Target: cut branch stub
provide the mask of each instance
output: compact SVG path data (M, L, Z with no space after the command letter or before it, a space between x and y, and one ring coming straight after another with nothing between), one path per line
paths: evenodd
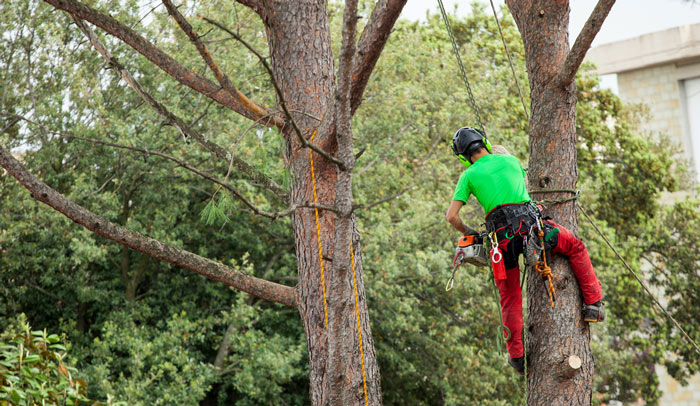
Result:
M562 362L561 369L561 373L562 377L568 379L572 377L577 371L579 371L582 365L582 361L580 357L576 355L570 355Z

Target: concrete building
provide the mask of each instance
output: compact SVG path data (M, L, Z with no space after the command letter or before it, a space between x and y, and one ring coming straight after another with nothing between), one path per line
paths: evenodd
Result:
M651 131L669 135L672 142L683 147L682 156L693 161L696 174L700 174L700 23L678 27L596 47L589 51L587 59L595 63L599 74L616 74L619 95L624 101L645 104L650 107L651 119L646 127Z
M679 157L690 160L696 171L696 182L700 181L700 108L700 23L648 34L630 39L599 46L590 50L586 59L597 65L597 73L604 75L617 75L617 93L625 102L642 103L649 107L651 117L645 127L650 131L668 136L670 142L680 146ZM659 406L700 406L700 374L691 378L687 386L682 386L670 376L662 366L656 368L663 396Z

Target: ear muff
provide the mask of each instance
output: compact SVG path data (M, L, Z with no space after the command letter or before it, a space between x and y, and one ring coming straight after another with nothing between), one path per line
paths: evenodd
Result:
M482 136L482 141L486 148L489 153L492 151L492 146L491 144L485 136Z
M470 161L461 154L457 155L457 156L459 160L464 166L468 168L472 165Z

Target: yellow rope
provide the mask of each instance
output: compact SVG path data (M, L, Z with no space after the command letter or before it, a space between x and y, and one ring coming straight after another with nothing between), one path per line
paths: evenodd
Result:
M368 406L368 399L366 379L362 335L359 307L359 301L357 289L357 283L352 239L351 235L350 246L351 264L352 268L354 293L360 350L365 405ZM319 256L324 304L324 309L326 330L328 333L328 318L326 294L325 281L320 230L320 224L318 210L319 209L315 208L315 214L319 252ZM310 148L310 161L312 180L314 204L318 204L313 159L313 152ZM317 131L315 129L309 141L312 143Z
M322 288L326 331L328 331L328 318L326 294L324 268L322 252L321 238L320 233L320 225L318 208L315 208L315 215L317 234L321 275ZM312 179L314 203L318 205L313 159L313 151L309 148L310 158L310 162ZM315 129L309 141L313 144L313 140L316 134L316 130Z
M365 401L365 405L368 406L368 400L366 379L365 370L363 347L359 308L359 302L357 288L357 283L355 269L354 253L353 250L352 237L351 235L350 248L351 260L353 276L353 281L355 302L358 330L360 350L362 370L363 384Z
M542 261L538 261L535 267L536 271L548 280L548 292L550 300L551 306L554 309L554 301L555 289L552 281L553 275L550 268L547 263L546 258L546 254L544 246L544 232L541 230L539 230L538 235L540 239L540 243L542 244Z

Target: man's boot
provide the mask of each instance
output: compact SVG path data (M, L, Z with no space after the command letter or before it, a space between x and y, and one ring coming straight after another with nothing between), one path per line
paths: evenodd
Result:
M604 304L601 300L592 304L584 305L583 310L583 315L584 321L589 322L601 322L605 320L605 316L603 308Z
M524 376L525 374L525 358L523 355L522 357L514 358L509 358L509 365L513 367L520 376Z

